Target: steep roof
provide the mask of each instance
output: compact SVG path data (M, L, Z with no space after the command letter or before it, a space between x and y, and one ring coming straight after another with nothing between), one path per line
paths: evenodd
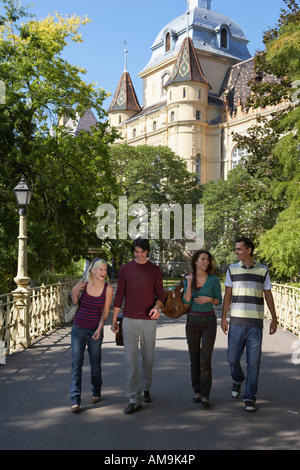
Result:
M232 111L236 111L238 104L246 104L248 98L251 94L251 88L249 84L252 81L263 81L261 82L279 81L276 77L265 73L257 74L254 67L254 57L248 60L235 65L229 69L223 83L220 95L220 98L225 101L226 100L228 106Z
M141 108L133 85L129 73L125 70L122 75L120 80L115 94L111 104L107 112L116 111L129 111L140 112Z
M93 113L90 109L86 109L84 116L80 118L77 126L76 133L78 133L84 130L87 131L89 131L91 127L96 125L98 121Z
M152 52L152 57L141 73L171 57L177 54L187 33L188 28L189 34L197 51L202 51L207 54L222 56L231 60L238 61L245 61L251 57L247 47L248 41L242 30L236 22L224 15L206 8L196 7L189 11L189 25L187 28L187 17L186 12L170 22L159 32L151 48ZM221 47L218 38L218 32L224 25L227 29L230 37L229 41L228 48ZM166 54L165 45L165 35L170 32L172 39L172 43L170 51ZM204 5L202 1L199 4Z
M198 58L192 41L189 37L186 37L183 42L177 60L170 78L165 85L166 87L173 83L178 82L194 81L204 83L210 86L204 75Z

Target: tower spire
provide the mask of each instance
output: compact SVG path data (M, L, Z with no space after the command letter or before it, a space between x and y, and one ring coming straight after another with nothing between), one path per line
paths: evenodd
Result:
M127 70L127 56L128 52L127 47L127 40L124 40L124 44L125 48L124 52L125 56L125 59L124 72L128 71Z
M206 9L211 10L211 1L213 0L191 0L187 3L189 3L189 11L190 11L197 7L205 8Z
M189 23L190 7L190 0L186 0L187 2L187 13L186 11L187 19L186 17L187 23L187 38L189 38Z

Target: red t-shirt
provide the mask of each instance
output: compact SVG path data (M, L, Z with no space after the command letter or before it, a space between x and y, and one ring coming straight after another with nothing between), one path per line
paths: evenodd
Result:
M154 307L157 300L163 302L164 298L162 278L160 268L148 260L145 264L139 264L134 260L121 266L119 273L118 286L114 303L114 307L121 308L125 296L123 316L135 319L150 319L149 314L150 310Z

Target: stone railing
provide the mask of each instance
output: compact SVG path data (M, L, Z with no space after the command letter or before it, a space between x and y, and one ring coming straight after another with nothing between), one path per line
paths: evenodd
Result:
M291 287L291 286L272 283L272 291L274 299L278 322L283 328L292 332L300 337L300 288ZM272 318L267 308L266 307L267 314L267 318Z
M26 348L30 346L33 339L43 335L55 328L60 327L64 321L64 312L67 305L68 294L75 284L76 280L49 285L43 285L39 287L30 289L26 292L19 293L17 297L12 293L0 296L0 362L4 354L8 354L20 348Z

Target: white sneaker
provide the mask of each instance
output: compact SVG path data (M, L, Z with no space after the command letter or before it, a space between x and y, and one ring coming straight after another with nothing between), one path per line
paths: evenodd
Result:
M245 411L251 413L255 412L257 410L256 405L254 402L250 401L246 401L245 404Z

